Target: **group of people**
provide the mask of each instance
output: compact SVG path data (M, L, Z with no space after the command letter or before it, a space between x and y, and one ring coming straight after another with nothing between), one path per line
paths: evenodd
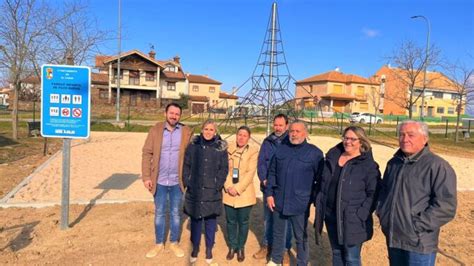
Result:
M210 119L203 124L199 135L194 136L188 127L180 123L181 107L172 102L165 108L165 120L151 128L142 150L142 177L144 185L153 194L155 206L155 245L145 256L151 258L164 251L165 217L170 214L170 234L168 247L178 258L186 255L179 245L180 238L181 206L190 218L190 225L192 250L189 261L196 262L200 249L201 236L203 227L205 232L205 259L208 264L212 264L218 216L225 212L226 224L227 260L245 261L245 244L248 237L251 208L257 203L253 177L257 173L264 199L264 231L261 249L252 255L256 259L268 259L267 265L290 265L289 252L294 237L296 248L296 265L307 265L309 254L307 239L307 225L312 204L316 207L314 222L316 244L320 243L324 224L331 244L333 265L361 265L361 245L372 238L373 232L373 211L377 215L386 240L390 265L435 265L440 227L453 219L456 209L456 175L451 166L443 159L430 151L428 143L429 138L427 125L423 122L405 121L398 126L399 149L388 163L382 179L378 164L374 159L370 142L362 128L357 126L349 126L344 130L341 142L329 150L326 155L316 146L307 142L308 130L305 123L301 121L289 123L287 115L279 114L274 117L273 126L274 132L265 139L260 148L250 142L251 130L246 126L239 127L234 141L228 143L219 136L217 124Z

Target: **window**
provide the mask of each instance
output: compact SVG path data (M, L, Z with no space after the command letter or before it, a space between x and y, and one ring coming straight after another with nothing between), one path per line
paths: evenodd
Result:
M334 84L333 87L333 93L343 93L343 89L342 85L338 84Z
M313 89L313 85L310 85L310 93L314 93Z
M435 98L442 99L443 97L443 93L441 92L433 92L434 99Z
M148 93L142 93L140 96L141 100L144 101L149 101L150 99L150 94Z
M166 65L165 71L176 72L176 67L173 65Z
M138 85L140 84L139 79L139 71L134 71L130 70L129 73L129 85Z
M199 90L199 86L197 85L193 85L192 90L194 92L198 92Z
M146 72L146 81L155 81L155 73L157 72L147 71Z
M417 111L417 106L416 105L412 105L412 106L411 108L412 112L416 113Z
M117 78L117 69L114 69L113 77L112 82L113 83L115 83ZM120 72L120 78L122 81L123 77L123 69L121 69Z
M367 111L368 109L368 103L360 103L360 110L364 110Z
M451 99L454 100L459 100L460 99L460 95L455 93L451 94Z
M214 93L215 91L215 87L211 87L213 86L209 87L209 91L210 93Z
M168 82L167 85L167 90L170 91L176 91L176 83L174 82Z
M444 114L444 107L437 107L437 113L440 114Z
M448 107L448 114L454 114L455 112L455 108L453 107Z
M364 87L365 86L357 86L356 95L358 97L364 97L365 92Z
M102 99L108 99L109 93L107 89L100 89L99 94L99 98Z

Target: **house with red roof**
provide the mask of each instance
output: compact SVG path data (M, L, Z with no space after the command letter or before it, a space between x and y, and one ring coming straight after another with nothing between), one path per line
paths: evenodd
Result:
M346 74L342 72L337 68L335 70L316 75L300 80L295 83L296 87L295 96L295 108L299 110L304 109L309 109L331 113L336 112L342 112L346 113L357 112L374 112L374 106L380 106L376 102L380 89L380 83L370 77L370 79L352 74Z

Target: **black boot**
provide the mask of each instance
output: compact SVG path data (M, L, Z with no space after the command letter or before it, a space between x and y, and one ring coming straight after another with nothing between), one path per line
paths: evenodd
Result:
M206 248L206 260L207 264L211 264L212 262L213 257L212 252L212 248Z
M227 254L226 259L230 261L231 260L234 258L236 251L235 249L231 248L229 248L229 250Z
M241 248L241 249L237 251L237 258L238 262L243 262L245 259L245 255L244 248Z
M191 253L190 259L190 263L193 264L197 261L197 257L199 252L199 247L193 247L193 249Z

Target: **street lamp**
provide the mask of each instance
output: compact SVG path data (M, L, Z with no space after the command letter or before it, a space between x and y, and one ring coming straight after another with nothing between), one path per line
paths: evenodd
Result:
M420 118L423 122L424 114L425 95L426 83L427 69L429 57L429 52L430 34L431 28L429 19L422 15L415 15L417 16L412 16L411 19L421 18L424 19L427 24L427 34L426 51L426 55L424 67L424 77L423 81L422 100L420 114Z

